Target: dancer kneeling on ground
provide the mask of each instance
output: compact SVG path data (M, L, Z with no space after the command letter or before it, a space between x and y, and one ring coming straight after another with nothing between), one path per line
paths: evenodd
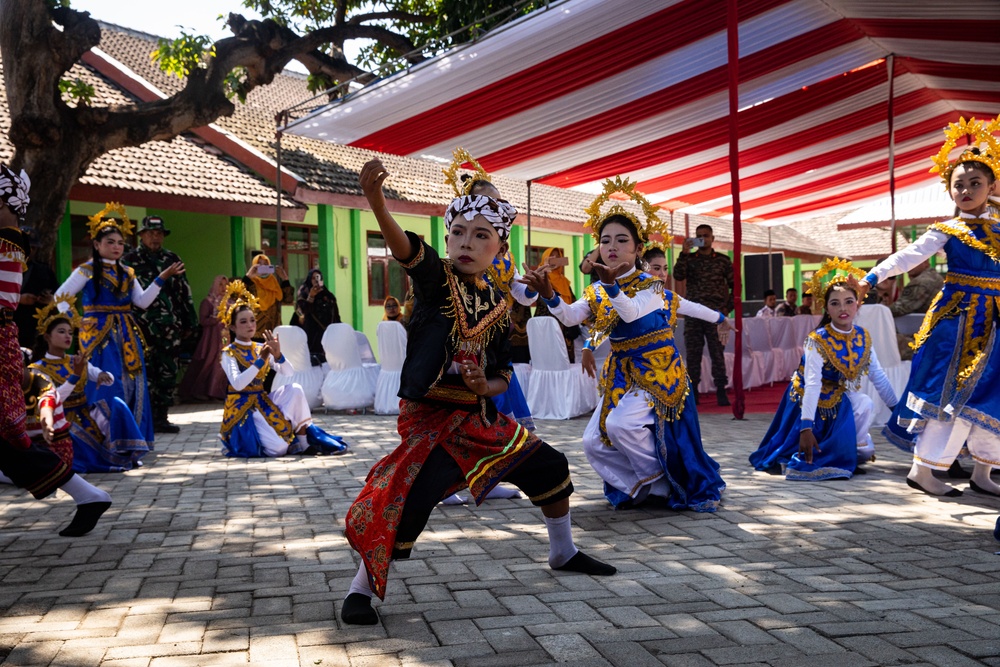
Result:
M773 420L759 447L750 457L750 462L758 470L780 475L785 465L787 480L814 481L851 477L862 470L856 466L874 459L874 445L868 432L874 416L873 400L859 390L860 381L867 374L884 402L891 408L896 407L897 397L877 357L869 333L854 323L860 304L856 290L848 281L865 274L846 261L835 259L824 263L813 277L809 293L823 295L818 305L825 311L819 327L809 335L804 344L804 355ZM849 274L835 276L825 285L820 284L820 278L840 268Z
M295 383L283 385L269 394L264 390L264 381L269 367L280 375L294 375L294 369L281 353L279 339L268 331L263 332L264 344L251 341L257 331L256 317L257 301L238 279L229 284L219 306L218 313L220 321L227 323L235 341L223 348L221 363L229 382L229 391L225 403L220 436L226 456L243 457L275 457L287 454L342 454L349 448L339 437L330 435L313 424L307 399L301 386Z
M45 375L54 385L65 410L73 443L73 471L78 472L121 472L141 464L139 460L149 449L132 413L125 402L117 396L89 402L86 393L87 385L106 386L114 384L114 377L91 364L83 355L70 356L66 352L72 347L75 329L79 327L80 318L75 309L74 297L61 297L36 312L39 336L33 351L31 369Z
M377 624L378 617L370 602L373 593L384 599L390 561L408 558L436 503L466 486L478 505L495 485L504 480L518 487L543 514L550 540L549 563L553 569L600 575L614 574L617 570L578 551L572 540L569 499L573 489L566 457L516 423L499 414L491 397L506 391L511 371L508 304L502 292L482 279L495 258L505 251L515 211L508 202L483 195L465 195L452 200L445 214L449 260L442 260L435 250L410 232L404 232L388 211L381 185L389 174L379 160L371 160L362 168L360 182L391 252L409 274L416 298L400 385L401 402L397 428L404 442L372 468L361 492L347 513L346 537L353 548L359 552L362 562L343 605L341 617L348 624Z
M583 448L592 466L605 481L605 496L616 509L628 509L655 497L675 509L690 509L702 512L716 512L725 485L719 473L719 465L704 451L693 394L683 360L674 345L673 329L678 313L719 325L720 337L732 330L723 314L665 291L661 280L640 270L642 251L650 233L660 231L661 224L652 206L634 189L634 183L618 178L606 181L604 191L587 209L589 226L599 244L600 262L593 264L601 279L586 288L582 299L566 305L554 291L544 272L528 271L523 280L546 301L552 314L566 326L578 324L593 316L592 336L584 347L595 349L605 337L610 337L611 351L601 378L602 400L583 433ZM616 192L628 195L646 211L645 224L618 203L602 213L601 208ZM585 368L593 377L593 356L584 354Z

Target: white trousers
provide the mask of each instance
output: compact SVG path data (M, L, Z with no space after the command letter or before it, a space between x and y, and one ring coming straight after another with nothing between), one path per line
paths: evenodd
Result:
M873 401L869 396L861 392L846 392L851 403L856 431L857 454L859 463L864 463L872 460L875 452L875 448L869 432L875 413Z
M1000 468L1000 436L964 421L944 422L936 420L928 420L925 429L917 438L914 450L914 461L920 465L939 470L948 470L966 443L974 461Z
M301 386L295 382L280 387L270 393L270 397L288 421L292 424L293 430L298 431L302 426L312 424L311 413L306 396ZM290 446L273 428L259 411L254 410L252 416L257 434L265 455L269 457L275 457L287 454Z
M652 429L655 423L655 413L648 403L650 398L646 392L641 391L637 394L631 392L623 396L616 407L611 410L606 420L606 430L613 447L609 447L600 439L600 409L595 410L583 434L583 448L590 464L606 483L640 501L650 494L665 497L670 496L664 472L655 453L655 437Z

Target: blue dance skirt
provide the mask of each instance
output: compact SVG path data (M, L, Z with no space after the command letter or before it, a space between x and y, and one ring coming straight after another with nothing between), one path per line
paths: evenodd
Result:
M656 419L654 433L657 458L664 471L670 495L666 502L671 509L680 510L688 509L698 512L716 512L726 485L721 476L719 464L706 453L703 447L693 390L688 393L680 416L674 420ZM604 487L605 496L614 507L626 506L633 499L624 492L606 483Z
M813 452L813 463L808 463L798 455L801 413L801 404L791 399L790 392L786 391L776 414L758 449L749 456L750 463L758 470L773 472L780 471L780 465L786 465L786 479L800 481L817 481L852 477L857 466L857 436L850 399L845 394L837 408L836 418L828 419L816 418L813 429L821 451Z
M109 433L102 432L90 413L92 406L85 405L78 408L67 409L67 416L70 420L70 434L74 447L73 471L78 473L99 472L118 472L132 469L151 448L140 430L131 411L122 399L114 397L109 401L99 401L96 406L107 421Z
M92 405L102 402L111 407L116 397L123 400L133 416L148 450L152 451L154 442L153 419L149 398L145 363L142 359L142 370L134 377L130 377L124 366L122 355L122 344L120 328L115 324L91 355L90 362L95 366L113 375L116 381L111 385L98 387L95 383L88 383L86 391L88 403Z

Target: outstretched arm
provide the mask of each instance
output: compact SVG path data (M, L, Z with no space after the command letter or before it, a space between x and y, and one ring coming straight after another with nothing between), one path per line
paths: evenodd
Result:
M364 193L371 207L390 252L397 258L408 259L413 255L414 251L409 240L404 231L391 215L387 208L382 186L389 173L379 159L373 159L365 164L361 171L359 180Z

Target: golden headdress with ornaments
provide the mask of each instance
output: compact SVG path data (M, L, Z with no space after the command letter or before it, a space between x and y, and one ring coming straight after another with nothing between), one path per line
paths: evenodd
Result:
M91 238L95 239L100 232L108 227L112 227L118 231L122 236L127 238L131 236L134 228L126 212L124 205L110 201L100 212L90 217L88 224L89 233ZM119 218L111 217L111 214L117 214Z
M52 322L59 320L67 320L74 329L79 329L82 324L82 318L76 309L76 297L71 295L57 295L54 301L43 307L36 309L35 318L37 322L36 329L40 335L44 335ZM64 312L59 310L59 304L68 304Z
M934 165L929 171L940 174L946 189L950 188L950 180L952 172L959 163L972 161L981 163L990 169L995 176L1000 177L1000 140L994 134L1000 127L1000 117L987 124L972 118L967 121L961 116L958 123L950 123L944 132L946 139L938 154L931 158ZM968 137L971 142L953 161L948 158L962 137Z
M474 183L481 181L491 183L491 177L474 157L463 148L459 147L453 151L453 160L450 166L443 170L445 177L445 182L452 186L456 197L469 195ZM475 174L470 178L463 180L460 171L466 163L471 164Z
M642 245L648 242L650 234L662 232L663 224L658 215L658 208L650 203L643 195L635 190L636 182L616 176L605 180L603 192L584 210L589 217L583 226L591 228L593 236L599 241L602 227L605 221L613 216L620 215L630 220L636 228ZM626 196L641 207L645 220L641 222L636 215L617 202L602 212L602 206L608 202L616 192Z
M260 306L257 298L251 294L242 280L236 279L228 283L221 297L216 313L217 319L223 324L229 326L232 314L238 307L247 306L257 315L260 311Z
M806 290L816 301L820 310L825 310L825 295L828 288L832 285L848 284L853 276L858 282L865 277L866 271L854 266L849 260L836 258L827 259L815 273L809 282ZM827 276L831 276L826 280L822 280ZM837 273L841 270L845 273Z

